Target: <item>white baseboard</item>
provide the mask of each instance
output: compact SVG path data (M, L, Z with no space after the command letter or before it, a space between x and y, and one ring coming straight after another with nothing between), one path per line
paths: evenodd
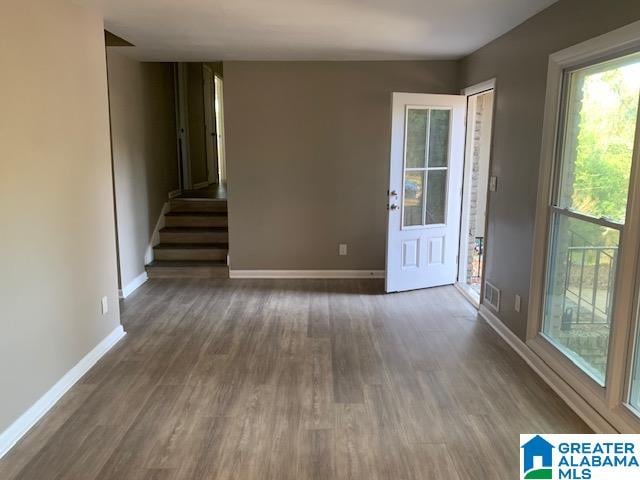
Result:
M4 431L0 433L0 459L4 456L60 399L79 379L95 365L100 358L104 355L120 340L126 335L122 326L118 326L70 370L52 387L25 412Z
M162 208L152 233L150 241L145 252L144 260L145 266L154 261L154 255L153 246L160 244L160 231L165 225L165 215L169 212L170 208L169 202L165 202Z
M127 298L130 295L138 288L148 280L147 272L143 272L143 273L139 275L121 289L119 291L119 295L121 299Z
M181 195L182 191L181 189L177 189L177 190L170 191L168 194L168 198L171 199Z
M195 190L202 188L208 187L209 186L209 182L208 180L206 181L197 183L192 186L192 189Z
M275 279L279 278L300 279L334 279L377 278L384 278L384 270L230 270L230 278L268 278Z
M170 208L169 202L165 202L163 205L153 231L149 242L146 248L143 261L144 263L143 267L153 262L154 258L154 253L153 246L160 244L160 231L165 225L165 215L169 212ZM125 285L122 285L118 292L121 299L127 298L130 295L138 288L148 280L147 272L143 272ZM170 199L173 192L169 192Z
M534 371L537 375L541 377L583 421L596 433L618 433L616 429L608 422L572 388L546 363L518 337L492 312L485 306L480 304L479 314L487 323Z

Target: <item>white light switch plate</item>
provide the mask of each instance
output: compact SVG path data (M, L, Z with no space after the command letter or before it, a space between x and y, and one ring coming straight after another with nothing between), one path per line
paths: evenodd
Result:
M342 256L346 256L347 254L347 244L339 244L339 255Z
M489 186L489 191L492 192L496 192L497 190L497 178L496 176L492 176L490 177Z
M102 314L104 315L108 313L108 300L107 296L103 296L101 300L101 304Z
M515 301L514 308L516 312L520 312L521 308L521 299L520 295L515 294Z

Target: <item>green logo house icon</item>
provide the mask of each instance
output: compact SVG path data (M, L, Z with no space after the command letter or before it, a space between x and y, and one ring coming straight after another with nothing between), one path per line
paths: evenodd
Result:
M537 435L520 447L524 450L523 462L522 466L523 470L524 479L537 479L552 480L553 466L553 452L554 446L539 435ZM534 460L537 456L542 459L542 466L534 469Z

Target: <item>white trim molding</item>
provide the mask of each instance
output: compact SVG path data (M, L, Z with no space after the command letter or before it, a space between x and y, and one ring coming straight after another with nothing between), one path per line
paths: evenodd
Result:
M471 96L479 94L490 90L494 90L496 86L496 78L492 78L483 82L470 86L461 90L461 94L467 96Z
M168 192L168 198L171 199L172 199L182 194L182 189L178 189Z
M143 262L144 260L143 270L145 265L152 263L154 259L154 245L160 244L160 231L165 225L165 215L170 211L170 203L166 201L163 205L153 231L145 252ZM130 295L148 280L148 276L146 271L145 270L125 285L122 285L119 291L119 295L120 299L125 299ZM170 198L174 192L169 193ZM179 190L175 192L180 192Z
M126 298L130 295L148 280L148 276L146 272L143 272L126 285L121 289L119 291L119 296L122 300Z
M36 424L84 374L88 372L102 357L126 335L122 326L119 325L85 356L25 412L4 431L0 433L0 459Z
M146 265L154 261L154 253L153 246L160 244L160 230L165 227L166 219L166 215L170 210L170 202L165 202L161 210L150 239L145 252L144 261L145 265Z
M466 267L468 260L468 254L466 246L467 236L461 233L469 231L471 203L471 197L473 169L474 130L472 126L475 121L477 110L477 102L471 102L470 98L484 93L493 92L489 130L490 137L489 142L489 156L486 175L491 176L493 165L493 153L496 105L496 77L461 89L461 94L467 96L467 110L465 140L465 148L463 174L463 182L460 237L459 241L458 278L456 286L469 300L475 308L479 308L479 300L484 293L486 276L484 267L480 273L481 281L481 287L476 300L475 293L469 291L470 287L461 281L466 277ZM491 199L488 182L485 191L477 191L478 196L482 196L486 199L485 212L489 211ZM489 229L489 216L485 214L484 231L486 245ZM484 250L485 258L482 265L487 265L486 248Z
M480 305L479 314L486 322L529 366L589 427L597 433L618 433L616 429L612 426L583 398L566 382L558 375L532 350L519 338L493 313L485 305Z
M256 278L275 279L279 278L300 279L345 279L368 278L384 278L384 270L230 270L230 278Z

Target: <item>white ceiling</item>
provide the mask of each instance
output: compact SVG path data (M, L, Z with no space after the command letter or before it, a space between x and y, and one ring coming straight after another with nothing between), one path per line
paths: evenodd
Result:
M104 15L106 28L137 46L129 53L141 60L176 61L249 60L382 60L458 58L479 48L558 0L75 0L81 3L96 5Z

